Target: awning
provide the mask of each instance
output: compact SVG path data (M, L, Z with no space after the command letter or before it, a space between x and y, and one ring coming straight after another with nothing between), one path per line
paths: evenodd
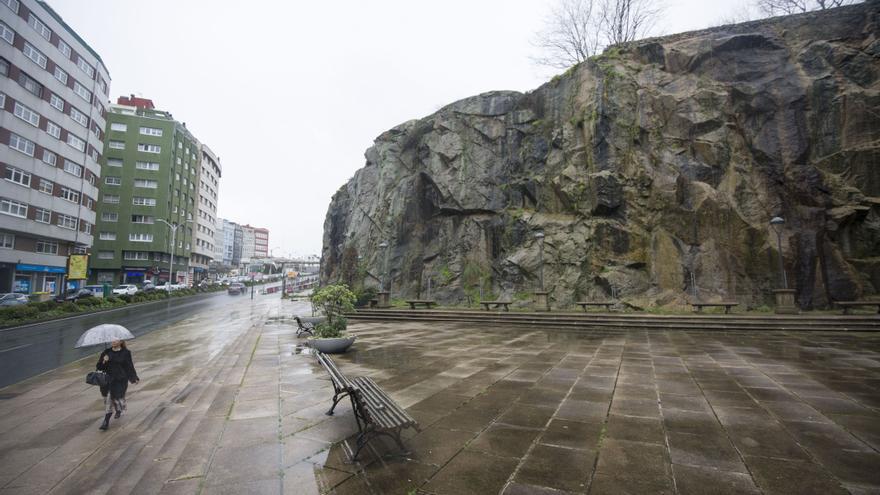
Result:
M18 263L20 264L16 264L16 271L25 272L32 272L55 273L59 273L63 274L67 272L65 267L56 267L54 266L40 265L22 264Z

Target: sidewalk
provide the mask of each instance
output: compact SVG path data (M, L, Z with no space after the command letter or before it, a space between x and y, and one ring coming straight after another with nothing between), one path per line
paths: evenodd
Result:
M407 435L410 458L396 456L394 447L377 442L354 464L347 461L356 427L348 400L341 401L334 416L326 416L333 390L310 354L300 354L292 325L268 317L307 311L307 304L281 302L266 306L215 332L227 332L224 345L209 343L210 354L192 350L209 335L197 325L138 339L134 357L144 381L130 390L129 412L105 433L98 430L101 408L97 391L81 382L92 360L68 366L0 393L0 493L366 494L429 493L441 494L680 493L870 493L880 488L880 335L773 332L737 333L613 331L574 332L429 323L365 323L351 326L358 339L352 352L334 359L348 376L369 375L418 419L424 431Z

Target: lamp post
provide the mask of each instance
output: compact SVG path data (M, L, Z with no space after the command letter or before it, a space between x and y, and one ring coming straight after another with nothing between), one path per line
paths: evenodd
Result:
M538 240L539 246L539 277L540 291L544 291L543 261L543 250L544 238L545 236L543 232L539 232L535 234L535 238Z
M380 290L377 296L377 306L382 307L390 307L390 296L389 292L386 288L386 283L388 263L387 249L389 245L385 240L377 246L383 251L384 263L385 266L381 277L380 278Z
M782 233L784 228L785 220L781 217L777 216L770 219L770 225L776 234L777 236L778 257L778 261L782 284L782 289L788 289L787 282L787 277L784 268L782 253Z
M788 288L787 280L782 253L782 233L784 229L785 221L782 217L777 216L770 219L770 226L777 235L777 241L778 259L782 288L773 291L775 296L776 304L775 312L778 314L796 314L798 310L794 302L795 290Z
M173 223L173 224L161 218L157 218L155 219L163 223L168 226L172 233L171 242L171 250L169 264L169 276L168 285L167 289L170 290L171 288L173 273L173 265L174 255L176 247L176 231L182 224ZM187 223L191 223L191 220L187 220Z
M544 278L544 267L543 252L545 235L541 230L533 236L537 239L539 246L539 289L535 291L535 309L538 311L550 311L548 292L545 291Z

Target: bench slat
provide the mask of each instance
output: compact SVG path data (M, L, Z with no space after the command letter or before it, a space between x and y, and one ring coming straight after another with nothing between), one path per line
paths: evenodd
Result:
M374 381L368 377L358 377L353 381L357 389L361 392L360 396L365 402L374 421L383 429L392 429L410 426L416 423L414 419L390 397L376 385Z
M318 353L317 356L318 360L327 371L331 378L337 386L337 388L344 389L351 388L351 382L341 371L329 357L327 357L322 353Z

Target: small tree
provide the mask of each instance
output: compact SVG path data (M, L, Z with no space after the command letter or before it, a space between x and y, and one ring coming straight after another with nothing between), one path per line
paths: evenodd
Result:
M853 0L757 0L756 3L759 9L768 16L788 15L817 10L824 10L854 3L857 3Z
M310 299L314 307L319 308L328 320L317 325L315 337L330 338L340 337L347 327L347 321L343 316L345 312L352 311L357 298L347 286L343 284L325 286L319 289L311 295Z

